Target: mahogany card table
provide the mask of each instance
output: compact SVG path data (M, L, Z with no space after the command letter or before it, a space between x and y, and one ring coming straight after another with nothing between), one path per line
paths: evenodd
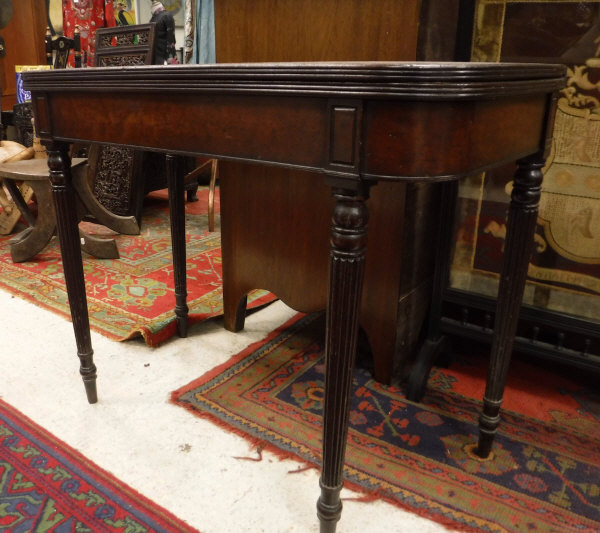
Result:
M69 69L23 73L24 87L31 92L37 130L48 151L48 161L67 288L81 371L89 403L97 402L96 383L68 145L73 142L102 142L167 153L173 216L182 217L183 188L177 172L177 155L192 155L305 169L321 173L333 196L328 303L326 325L326 368L322 465L317 512L322 533L335 531L342 507L340 499L348 424L349 402L357 340L358 312L364 268L368 211L365 202L370 188L385 180L437 181L454 180L511 161L517 161L510 205L493 340L477 452L483 458L488 456L500 418L500 409L533 240L545 160L550 147L556 94L564 85L565 67L551 64L433 63L356 63L230 64ZM185 271L176 264L177 316L185 323ZM180 263L185 252L181 219L172 226L175 260Z

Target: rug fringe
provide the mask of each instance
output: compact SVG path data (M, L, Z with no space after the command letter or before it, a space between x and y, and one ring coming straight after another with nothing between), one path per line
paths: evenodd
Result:
M285 451L271 443L248 434L247 431L222 420L212 413L195 409L189 404L178 400L179 397L216 377L260 347L275 338L291 326L307 315L303 313L299 313L273 331L265 338L250 345L245 349L225 362L184 386L170 393L170 402L184 408L195 416L207 420L226 431L234 434L249 442L251 447L256 449L262 460L262 452L267 451L281 460L292 460L302 465L298 469L289 471L291 475L314 469L320 472L320 466L305 459L292 452ZM437 523L456 532L465 533L481 533L481 527L464 525L453 519L427 509L416 508L410 504L403 502L379 489L370 490L348 480L344 480L344 487L360 496L344 498L348 501L355 501L359 503L368 503L377 500L381 500L393 506ZM260 461L260 459L240 457L236 459ZM497 529L494 533L505 533L504 529Z

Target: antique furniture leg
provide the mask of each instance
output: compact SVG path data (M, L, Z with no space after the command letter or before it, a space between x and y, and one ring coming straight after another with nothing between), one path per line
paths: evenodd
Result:
M441 333L442 298L443 292L448 283L449 268L453 241L452 236L453 226L451 222L454 216L458 184L457 180L440 183L442 192L436 248L435 267L433 285L427 322L427 334L422 346L414 362L409 375L406 391L407 400L420 401L425 393L427 382L431 368L439 354L447 349L447 337Z
M321 533L334 533L342 510L340 494L343 484L343 472L347 435L353 367L356 355L360 300L364 271L368 213L364 198L351 191L337 190L333 193L334 201L331 236L329 296L326 327L326 366L324 412L322 475L320 481L321 493L317 506Z
M166 168L169 196L172 250L174 267L175 297L176 301L175 310L177 321L178 333L180 337L187 337L188 323L188 307L186 301L187 296L186 281L186 255L185 226L184 185L181 173L181 162L178 156L167 154L166 159Z
M528 265L534 245L534 234L543 177L542 170L545 160L541 152L522 159L517 162L518 167L515 174L507 224L507 232L499 286L490 360L483 403L483 409L479 419L479 440L476 454L486 459L490 453L500 419L499 413L507 377L510 360L527 273Z
M97 403L96 376L96 369L93 360L85 286L75 202L75 195L71 180L71 163L69 153L69 144L62 142L51 142L47 144L49 174L55 207L57 227L64 269L64 273L77 347L78 356L80 360L80 371L85 387L88 403Z

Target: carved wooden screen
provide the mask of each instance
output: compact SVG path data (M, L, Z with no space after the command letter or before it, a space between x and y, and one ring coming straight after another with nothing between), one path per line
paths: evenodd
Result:
M142 173L142 152L125 147L94 144L90 147L89 156L90 169L93 193L102 205L115 214L125 216L134 215L140 221L143 194ZM96 37L95 67L123 66L130 66L152 64L155 32L155 23L127 26L121 26L97 29Z
M152 64L155 33L155 23L99 28L96 32L96 40L94 66L100 67L111 66L128 66Z

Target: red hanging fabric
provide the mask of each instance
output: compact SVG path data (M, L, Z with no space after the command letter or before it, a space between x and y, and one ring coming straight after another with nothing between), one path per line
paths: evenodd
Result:
M85 59L87 66L93 66L95 42L95 33L97 28L105 26L105 0L63 0L63 33L65 37L73 38L75 28L79 28L81 43L82 62ZM72 55L69 60L69 65L73 68L74 62ZM112 0L106 0L106 4L111 4L112 9Z

